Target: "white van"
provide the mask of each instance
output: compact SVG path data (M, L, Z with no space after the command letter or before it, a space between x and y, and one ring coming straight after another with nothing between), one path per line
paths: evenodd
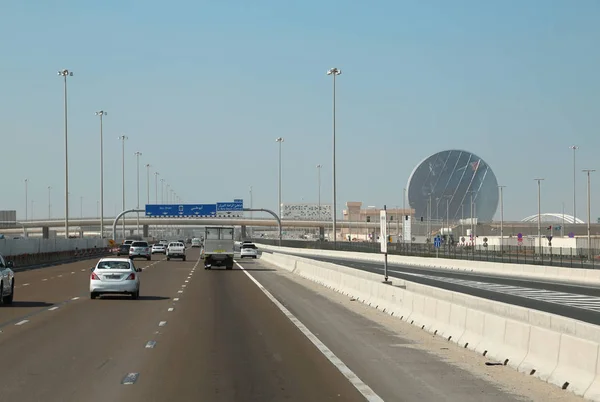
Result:
M193 238L192 241L191 246L194 247L199 247L197 248L201 247L201 240L198 238Z

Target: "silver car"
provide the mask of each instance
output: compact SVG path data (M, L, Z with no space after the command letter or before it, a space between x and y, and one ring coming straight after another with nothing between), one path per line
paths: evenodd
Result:
M129 252L129 259L141 258L139 257L144 258L149 261L151 260L151 250L149 244L145 241L134 241L131 245Z
M1 280L0 295L0 299L3 304L12 304L14 296L14 280L13 263L10 261L6 261L2 255L0 255L0 276Z

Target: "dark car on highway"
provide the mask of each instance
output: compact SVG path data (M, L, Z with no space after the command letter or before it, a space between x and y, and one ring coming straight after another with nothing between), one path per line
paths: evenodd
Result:
M129 244L123 244L121 245L120 245L117 251L117 256L121 256L124 255L128 256L131 245Z

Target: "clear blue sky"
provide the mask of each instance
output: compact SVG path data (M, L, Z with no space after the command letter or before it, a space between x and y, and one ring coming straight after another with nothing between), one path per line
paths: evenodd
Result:
M99 191L99 122L94 112L103 108L109 113L105 120L106 213L112 215L121 201L121 161L119 135L126 133L127 207L135 207L135 151L143 151L142 166L149 162L185 201L209 203L249 197L249 185L254 187L254 206L277 209L277 136L285 137L283 202L317 201L316 163L323 164L323 202L331 200L331 78L325 74L328 67L342 68L338 83L338 198L340 210L347 201L362 201L367 205L401 205L403 188L414 165L429 154L446 149L468 149L490 163L505 191L505 218L518 219L537 212L535 177L544 177L542 210L557 213L564 201L568 212L572 210L572 169L570 144L579 144L578 168L598 168L600 113L600 57L596 47L600 40L600 2L594 0L466 1L376 1L372 2L272 1L198 1L108 0L101 2L66 0L9 0L0 2L0 132L3 148L1 209L17 209L20 217L24 215L24 179L29 178L36 219L48 215L47 186L52 186L53 217L64 215L63 84L56 71L65 67L76 73L69 81L70 188L73 217L79 217L79 196L84 196L84 215L95 215ZM578 171L578 216L585 212L585 180ZM600 200L600 171L593 178L592 199ZM145 168L142 168L141 199L146 199ZM592 217L600 216L600 207L594 201Z

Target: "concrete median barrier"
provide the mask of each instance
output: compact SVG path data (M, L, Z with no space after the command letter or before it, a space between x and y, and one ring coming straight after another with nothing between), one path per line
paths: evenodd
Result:
M418 268L431 268L491 275L497 275L538 280L554 280L568 283L588 285L600 285L600 270L576 268L571 268L537 265L530 265L511 263L502 263L452 259L388 255L388 263ZM310 249L305 249L285 247L280 247L256 243L258 247L266 251L295 254L310 257L338 258L359 261L383 263L383 254Z
M493 361L513 368L527 375L531 375L593 401L600 401L600 327L594 325L560 316L406 281L399 281L400 286L382 283L381 275L370 274L360 270L305 258L276 253L263 253L263 260L307 279L321 284L446 339L482 355Z

